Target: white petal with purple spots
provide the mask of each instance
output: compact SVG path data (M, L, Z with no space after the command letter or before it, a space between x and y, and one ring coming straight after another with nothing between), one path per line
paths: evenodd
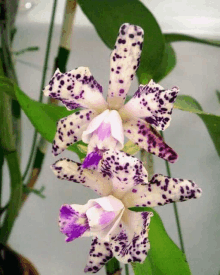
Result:
M75 109L79 107L90 108L101 112L106 109L107 104L102 94L102 86L99 84L97 82L91 74L89 68L85 67L80 67L65 73L62 73L57 69L49 83L44 89L44 94L51 97L61 101L69 110Z
M139 65L140 57L142 48L144 31L141 27L132 25L125 23L120 28L118 37L116 42L115 47L111 55L110 64L110 77L107 102L108 102L110 108L118 110L123 104L130 86L132 80Z
M126 152L107 150L103 155L103 157L98 166L98 171L104 176L109 176L111 179L113 187L112 194L118 198L122 198L128 190L132 189L135 186L142 183L147 182L148 175L146 170L143 166L142 162L136 158L125 153Z
M89 255L86 266L84 270L84 272L88 272L95 273L99 271L113 256L112 250L111 249L109 243L101 240L96 237L96 238L93 239L90 250Z
M147 255L147 253L150 248L150 244L148 238L148 227L150 223L150 217L154 214L151 212L133 212L129 210L125 210L121 221L119 225L116 229L111 235L110 243L110 247L111 247L114 255L119 261L123 263L136 262L143 262Z
M178 157L177 153L164 142L162 138L148 123L141 119L133 118L123 124L125 136L139 146L148 152L153 154L170 162L170 163L174 163L177 159Z
M175 178L171 178L160 174L155 174L149 183L145 185L139 185L132 190L132 192L127 193L123 199L123 203L124 203L126 207L143 206L154 207L160 205L164 205L169 203L181 201L185 201L191 199L195 199L201 197L202 191L193 181Z
M90 122L97 114L98 113L94 111L89 109L85 109L85 110L78 111L64 118L60 119L57 123L57 130L53 143L52 148L52 152L55 156L59 154L72 144L80 140L81 140L83 131L87 128Z
M141 118L145 118L146 121L152 125L155 129L160 130L164 130L168 127L170 123L173 106L179 89L176 87L174 87L170 90L164 90L164 88L158 84L157 84L152 80L146 85L140 85L137 91L134 95L132 99L120 110L120 114L124 114L122 113L125 112L130 116L135 116Z
M101 174L96 171L93 170L83 169L81 164L68 159L60 159L51 166L52 169L55 175L60 179L66 180L78 183L81 183L83 186L88 187L96 192L101 196L105 196L109 195L112 191L112 185L111 181L108 176L104 175Z

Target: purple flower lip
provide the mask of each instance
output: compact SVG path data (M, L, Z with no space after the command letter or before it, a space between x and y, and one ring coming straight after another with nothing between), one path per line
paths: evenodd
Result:
M102 156L101 152L95 151L97 152L92 152L88 154L84 160L84 162L82 164L82 168L86 168L97 167L99 163L99 162L102 158Z

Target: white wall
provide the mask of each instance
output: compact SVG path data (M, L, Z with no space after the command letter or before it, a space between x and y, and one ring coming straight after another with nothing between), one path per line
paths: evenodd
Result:
M220 35L220 24L219 11L220 5L218 0L198 0L194 1L186 0L182 1L170 0L141 0L150 10L155 16L164 32L184 32L189 34L206 35L216 36ZM49 0L45 1L37 1L39 2L36 7L25 13L20 14L18 21L21 22L28 22L49 23L53 2L53 0ZM91 26L91 24L78 6L75 23L79 26ZM57 7L56 24L61 24L65 2L64 0L59 0ZM28 0L24 0L23 2L28 2Z

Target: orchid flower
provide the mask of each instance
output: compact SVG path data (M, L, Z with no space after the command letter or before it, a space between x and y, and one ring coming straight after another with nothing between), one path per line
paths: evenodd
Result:
M54 155L58 155L70 145L80 140L88 144L88 151L87 156L84 162L84 167L96 166L102 157L103 152L109 149L116 150L121 150L124 145L124 135L133 142L143 149L164 159L172 163L177 160L177 153L166 144L156 130L164 130L169 126L173 105L179 88L174 87L170 90L164 90L164 88L152 80L146 85L140 85L138 89L128 103L124 104L129 88L139 64L143 41L144 32L141 27L126 23L121 26L115 46L111 55L110 76L107 101L103 98L103 87L96 81L87 67L80 67L74 70L62 74L58 68L54 75L44 90L44 94L61 101L69 111L78 108L82 109L58 121L57 130L53 144L52 151Z
M86 267L85 272L90 271L95 273L109 260L114 256L120 261L124 263L133 262L143 262L150 247L148 236L148 226L150 222L151 212L134 212L129 210L130 207L141 206L148 206L153 207L179 201L184 201L193 198L199 198L201 195L201 189L192 181L167 177L156 173L148 183L148 174L141 161L121 151L108 150L103 153L103 157L97 165L98 169L94 170L83 168L82 164L77 163L68 159L60 159L51 166L55 174L59 179L63 179L82 184L98 193L102 198L88 201L87 205L62 205L60 212L60 224L61 232L67 236L66 242L71 241L79 237L93 236L93 240Z

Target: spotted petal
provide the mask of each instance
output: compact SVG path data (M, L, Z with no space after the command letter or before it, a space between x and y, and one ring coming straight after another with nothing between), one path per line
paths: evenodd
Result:
M120 224L112 234L110 242L111 247L114 255L119 261L123 263L136 262L143 262L147 255L147 253L150 248L148 237L148 228L150 221L150 217L152 216L152 212L133 212L129 210L125 210Z
M193 181L167 177L160 174L155 174L151 180L150 184L144 185L139 185L135 188L131 192L127 193L123 199L123 203L124 203L126 207L145 206L154 207L158 205L163 205L174 202L183 201L194 198L195 199L201 197L202 191Z
M84 270L84 272L88 272L95 273L99 271L113 256L113 254L110 248L110 247L109 243L101 240L96 237L94 238L93 238L89 255L86 266Z
M109 85L107 102L109 103L109 107L116 110L120 108L123 104L130 86L132 80L139 65L140 58L142 47L144 30L141 27L132 25L126 23L121 26L117 40L113 51L110 58L110 78Z
M158 84L157 84L151 80L148 85L140 85L137 91L134 95L132 99L120 110L120 114L126 113L129 117L134 116L141 118L143 118L149 123L157 130L164 130L168 127L170 123L173 106L179 90L177 87L174 87L170 90L164 90L164 88Z
M77 238L84 236L82 235L87 235L88 237L89 227L88 220L86 216L85 212L87 208L87 205L63 205L60 210L60 216L59 221L60 231L67 236L66 241L67 242L73 241Z
M102 95L102 86L95 80L90 71L88 67L81 67L70 71L66 73L61 73L59 69L57 69L49 83L44 89L44 94L51 97L61 101L69 110L75 109L80 107L89 108L102 112L106 107L106 102Z
M59 154L63 151L70 145L82 139L82 135L83 131L87 128L90 122L98 113L90 109L86 109L74 113L66 117L59 120L57 124L57 130L53 143L52 148L52 152L55 156Z
M66 180L78 183L81 183L83 186L88 187L98 193L98 194L102 196L106 196L110 194L112 190L112 185L110 180L108 176L104 176L96 171L93 170L83 169L81 164L75 162L69 159L60 159L51 166L52 169L55 175L60 179Z
M125 153L126 152L107 150L103 155L103 157L98 166L98 170L103 176L107 176L111 178L113 186L112 194L118 198L122 198L128 190L132 189L132 188L137 185L148 181L148 175L146 170L143 166L142 162L136 158Z
M177 160L178 156L176 152L165 143L160 135L154 129L150 127L148 123L141 119L133 118L128 121L123 123L124 130L125 136L136 144L140 147L149 152L156 155L161 158L170 162L170 163L174 163Z

